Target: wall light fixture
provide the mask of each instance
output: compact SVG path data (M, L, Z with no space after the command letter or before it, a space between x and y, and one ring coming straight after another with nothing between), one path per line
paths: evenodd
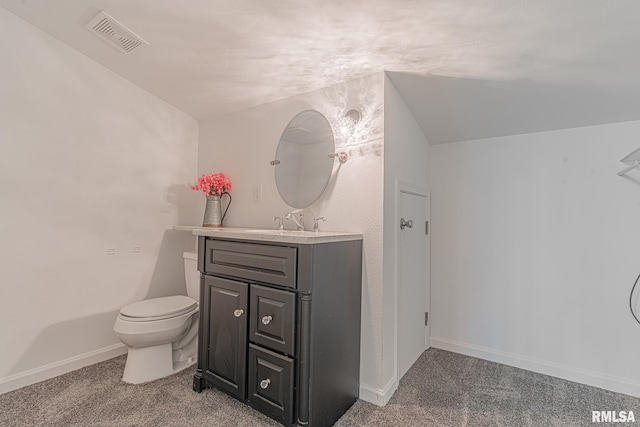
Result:
M338 122L337 127L337 131L340 136L347 140L354 134L356 125L361 119L361 115L359 111L354 109L350 109ZM330 158L338 158L340 163L345 163L348 159L348 154L343 151L341 152L328 154Z
M361 115L359 111L354 109L351 109L339 120L338 125L338 131L341 136L345 138L350 138L354 133L356 124L361 120Z

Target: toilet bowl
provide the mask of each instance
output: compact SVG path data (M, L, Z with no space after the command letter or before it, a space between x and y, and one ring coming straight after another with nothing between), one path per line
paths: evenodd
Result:
M180 295L150 299L131 304L122 308L114 325L114 331L118 337L128 348L128 353L122 381L134 384L142 383L168 376L196 363L199 308L198 304L199 294L199 274L197 270L197 255L186 251L183 255L185 268L185 279L188 296Z

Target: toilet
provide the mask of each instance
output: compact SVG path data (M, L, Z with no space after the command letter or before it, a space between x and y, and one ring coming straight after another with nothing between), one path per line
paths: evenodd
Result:
M187 296L179 295L145 300L122 307L114 325L114 331L118 337L128 348L128 354L122 380L128 383L137 384L162 378L182 370L196 362L199 309L199 273L197 269L197 254L189 252L183 253Z

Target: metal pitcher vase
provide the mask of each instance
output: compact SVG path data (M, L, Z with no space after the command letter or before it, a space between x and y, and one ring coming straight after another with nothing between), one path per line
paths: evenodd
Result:
M206 203L203 222L203 227L222 227L222 222L229 208L231 201L231 196L225 192L220 196L216 195L210 195L206 197ZM223 215L222 210L222 206L221 197L225 195L229 196L229 201Z

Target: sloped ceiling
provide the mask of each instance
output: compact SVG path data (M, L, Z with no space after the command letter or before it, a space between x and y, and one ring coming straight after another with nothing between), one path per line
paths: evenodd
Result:
M199 120L305 92L378 71L392 71L390 75L431 142L438 143L640 119L640 2L621 0L484 0L353 0L345 3L331 0L190 0L182 3L174 0L0 0L0 5ZM121 54L94 36L82 26L102 9L150 43L130 54Z
M640 119L640 92L635 88L619 87L615 84L605 85L594 83L574 83L536 82L528 80L494 80L425 76L408 73L389 73L391 79L415 117L427 139L433 144L554 130L613 123Z

